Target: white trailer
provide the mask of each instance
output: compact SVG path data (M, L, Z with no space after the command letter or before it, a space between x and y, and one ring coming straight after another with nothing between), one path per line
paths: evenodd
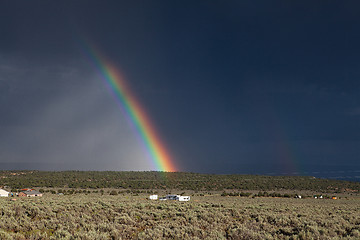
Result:
M164 197L160 197L159 200L163 201L170 200L185 201L190 201L190 196L173 195L167 195Z

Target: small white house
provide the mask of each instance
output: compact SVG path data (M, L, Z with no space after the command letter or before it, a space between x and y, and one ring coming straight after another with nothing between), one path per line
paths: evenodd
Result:
M149 198L151 200L157 200L158 199L158 195L150 195Z
M2 189L0 189L0 197L8 197L9 196L9 192L6 191Z
M179 196L178 200L181 201L190 201L190 196Z

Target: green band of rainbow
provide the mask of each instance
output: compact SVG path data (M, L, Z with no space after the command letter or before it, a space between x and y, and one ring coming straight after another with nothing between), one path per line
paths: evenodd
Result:
M155 166L157 171L175 172L177 170L167 150L156 132L156 131L149 118L140 104L127 86L125 80L113 64L104 57L100 55L98 51L95 51L94 47L90 47L87 51L90 55L93 61L100 72L100 73L110 88L127 116L131 121L134 126L150 157L152 162Z

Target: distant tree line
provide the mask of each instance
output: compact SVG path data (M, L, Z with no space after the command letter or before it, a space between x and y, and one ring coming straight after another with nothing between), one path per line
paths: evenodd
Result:
M360 183L347 181L325 179L321 179L307 176L272 176L250 175L227 175L205 174L181 172L158 172L154 171L140 172L90 171L0 171L0 186L8 186L13 189L18 189L30 187L46 188L97 189L107 188L124 189L150 189L172 189L202 191L221 191L234 189L243 190L257 190L261 191L282 190L309 190L325 192L349 192L358 193L360 190Z

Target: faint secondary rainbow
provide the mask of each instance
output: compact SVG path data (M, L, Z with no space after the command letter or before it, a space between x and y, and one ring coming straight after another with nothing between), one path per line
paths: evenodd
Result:
M124 78L116 67L108 60L92 47L88 47L87 51L99 72L111 90L122 109L130 120L144 145L148 154L149 155L156 170L160 171L173 172L177 171L172 159L157 133L154 126L141 105L137 100L128 87Z

